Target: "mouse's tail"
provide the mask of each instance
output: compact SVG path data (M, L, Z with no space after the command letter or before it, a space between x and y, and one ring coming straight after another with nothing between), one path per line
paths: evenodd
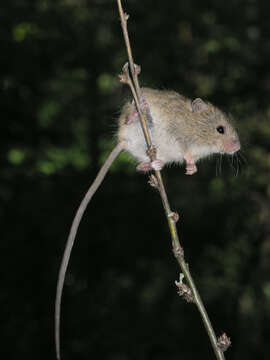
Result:
M116 147L113 149L98 173L98 174L94 181L91 185L84 197L77 211L72 224L66 245L63 256L59 272L56 292L55 309L55 337L56 355L58 360L60 360L60 321L61 301L62 295L66 272L68 265L72 249L78 228L83 215L88 204L102 182L113 162L119 154L124 148L122 143L118 143Z

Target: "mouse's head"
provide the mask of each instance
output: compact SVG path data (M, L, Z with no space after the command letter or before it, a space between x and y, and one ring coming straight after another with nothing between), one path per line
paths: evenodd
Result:
M205 102L197 97L191 104L193 113L198 115L201 124L203 128L203 135L207 144L213 147L213 152L222 153L233 154L239 150L240 150L240 143L238 135L235 129L231 123L227 115L223 112L211 104Z

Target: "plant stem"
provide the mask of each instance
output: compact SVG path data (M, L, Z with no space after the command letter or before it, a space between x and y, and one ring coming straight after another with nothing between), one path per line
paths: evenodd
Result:
M189 268L184 258L184 253L180 243L175 221L172 215L168 199L160 171L155 171L155 175L157 182L157 187L161 197L171 236L173 250L176 258L180 266L186 280L192 292L193 297L193 301L196 305L200 313L214 351L217 359L220 360L225 360L223 351L219 348L216 336L207 313L191 275ZM121 0L117 0L121 23L127 51L132 80L128 82L132 92L146 142L148 151L146 151L151 161L156 160L156 153L155 148L152 143L147 124L145 114L142 113L139 101L141 93L138 78L138 72L134 63L128 34L127 25L128 15L124 13L122 6Z

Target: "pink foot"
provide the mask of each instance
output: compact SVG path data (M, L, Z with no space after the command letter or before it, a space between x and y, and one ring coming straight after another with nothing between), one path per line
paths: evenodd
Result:
M137 171L141 171L146 172L154 170L161 170L163 168L164 164L162 161L157 159L157 160L154 161L150 163L151 162L143 162L139 164L136 168Z
M195 162L192 156L188 152L185 157L186 163L186 175L191 175L197 172L197 168L195 164Z
M197 168L195 164L196 163L186 163L186 175L191 175L197 172Z
M138 164L136 168L137 171L140 171L145 172L150 171L152 170L151 163L149 162L143 162L139 164Z
M136 109L134 100L133 99L132 104L133 104L135 109L131 113L128 118L127 122L125 123L130 124L138 119L138 113ZM140 107L143 112L148 108L148 105L145 99L143 98L141 98L140 101Z

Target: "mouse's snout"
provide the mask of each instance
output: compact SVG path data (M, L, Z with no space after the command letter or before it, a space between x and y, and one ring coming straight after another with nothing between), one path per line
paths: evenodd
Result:
M227 153L232 154L240 150L241 147L240 142L238 138L234 138L232 139L228 139L224 141L224 151Z
M232 141L232 151L235 152L239 151L241 147L239 139L235 139L233 140Z

